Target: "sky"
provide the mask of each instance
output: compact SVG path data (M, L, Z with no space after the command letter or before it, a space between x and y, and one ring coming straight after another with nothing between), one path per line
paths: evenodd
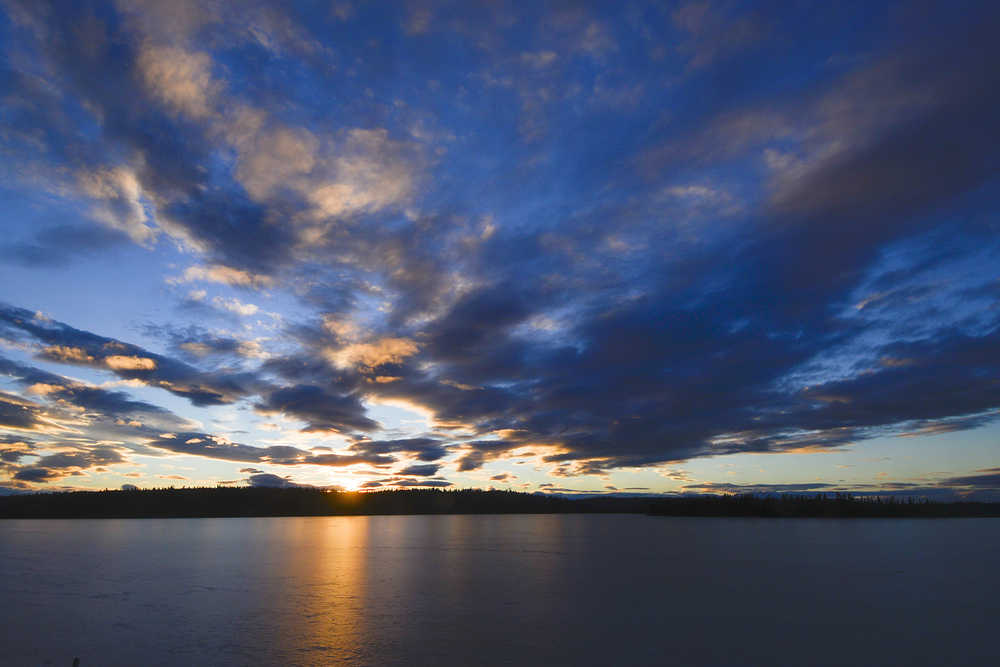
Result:
M1000 27L1000 7L991 2L281 2L4 2L0 17L0 484L2 492L209 485L314 486L359 490L413 487L506 489L555 493L832 492L1000 500Z

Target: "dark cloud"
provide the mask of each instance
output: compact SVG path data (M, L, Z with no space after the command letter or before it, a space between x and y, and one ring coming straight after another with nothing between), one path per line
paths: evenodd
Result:
M950 477L938 483L942 486L949 487L969 487L974 490L989 490L996 491L1000 490L1000 468L991 468L978 471L978 474Z
M378 454L362 453L360 454L341 455L333 454L314 454L306 458L303 462L318 465L341 466L345 466L357 464L369 464L375 466L385 466L395 462L396 458L391 456Z
M402 453L415 456L418 460L428 462L436 461L444 457L449 452L442 441L430 438L421 437L390 440L363 440L355 442L350 446L350 450L358 453L379 454Z
M475 470L489 457L535 439L563 444L569 452L548 458L552 462L594 458L602 460L588 470L619 465L637 465L739 451L776 451L812 446L834 447L869 436L881 428L902 428L912 420L950 420L951 428L973 428L994 418L988 410L1000 404L989 370L997 365L995 332L981 337L955 332L924 341L886 345L876 355L912 360L905 365L870 364L866 371L848 380L832 380L796 390L782 389L782 380L827 348L855 333L822 313L792 324L780 305L776 313L752 306L760 299L746 285L723 293L673 295L635 299L580 321L569 335L579 343L572 348L553 348L544 341L532 346L509 340L500 323L486 343L479 342L466 365L457 342L439 361L440 374L460 378L465 390L414 373L376 391L427 405L441 421L465 423L482 432L508 428L520 433L520 441L478 441L460 459L459 470ZM676 308L676 300L694 300L696 307ZM828 395L852 397L848 400L825 400ZM532 375L519 384L517 374Z
M42 394L54 413L63 413L68 409L73 414L67 415L78 421L83 416L93 422L102 421L105 429L114 426L128 426L134 434L143 435L155 430L185 428L189 423L167 410L146 402L134 400L124 392L87 385L69 378L0 357L0 374L11 376L22 386L30 390L34 387ZM34 407L35 412L40 411L42 407Z
M404 468L397 472L398 474L403 475L429 477L436 475L441 466L434 464L422 464L420 465L412 465Z
M775 211L782 219L794 219L815 228L811 243L817 244L810 256L821 257L820 244L831 243L825 250L835 258L852 245L869 247L930 206L974 188L1000 170L989 143L1000 136L1000 129L991 119L1000 102L996 84L1000 81L1000 68L996 64L1000 51L991 36L1000 18L994 9L986 16L976 16L983 22L964 33L962 42L952 42L933 50L924 45L878 64L867 75L873 85L883 85L883 96L905 95L919 88L929 101L909 111L905 122L892 124L866 142L857 144L845 153L820 163L775 202ZM853 220L851 225L841 226L842 237L834 238L828 220ZM843 92L868 93L867 81ZM881 223L876 230L864 226L864 221L877 218ZM847 116L838 120L848 125L853 119Z
M32 430L42 425L43 422L39 419L40 406L17 396L0 392L0 427L27 430Z
M336 393L315 385L298 385L278 389L270 393L254 407L263 414L281 413L308 422L305 431L370 431L378 427L377 423L365 416L366 410L357 395Z
M279 224L280 215L289 213L279 210L270 210L231 190L222 192L201 193L166 207L165 214L183 221L188 231L200 242L212 248L226 264L266 274L275 270L289 258L291 249L295 241L295 236L290 226Z
M266 384L250 372L219 372L205 373L183 362L148 351L138 346L77 329L60 322L36 316L33 312L20 308L0 305L0 330L13 339L25 339L44 344L38 356L47 360L108 370L125 379L138 380L188 399L193 405L206 406L230 403L242 397L256 393L266 388Z
M361 484L359 488L366 489L370 489L392 487L399 487L403 488L418 487L444 488L455 485L453 483L443 478L426 479L415 479L396 476L377 480L372 480Z
M905 363L878 367L847 380L830 382L803 391L796 413L804 424L817 429L874 427L919 421L926 429L959 430L981 426L997 417L989 412L1000 403L1000 389L992 379L1000 370L1000 358L994 353L1000 343L1000 329L986 336L974 337L955 332L932 340L887 345L883 350L892 359L906 359Z
M274 211L253 202L233 182L208 187L212 144L205 136L207 129L162 103L159 90L145 84L144 58L150 45L135 25L108 6L94 12L94 7L61 3L22 3L16 11L31 28L20 35L53 78L57 94L32 84L32 76L12 71L10 91L25 113L24 124L34 111L46 120L41 140L49 157L61 156L63 162L87 173L117 167L116 158L131 154L141 191L163 202L161 214L169 216L180 232L232 265L257 269L274 267L287 253L294 239L289 228L276 223ZM79 130L81 109L65 113L67 99L78 102L102 124L99 142ZM104 202L116 215L130 207L125 194ZM39 139L37 131L33 137L36 150Z
M518 282L497 284L467 295L425 328L426 352L443 375L469 388L436 387L416 373L380 391L428 404L441 419L469 424L480 432L510 428L569 449L546 459L551 463L582 461L569 471L588 474L609 467L646 464L741 451L778 451L807 447L835 447L919 420L948 420L949 428L973 428L991 420L1000 397L990 379L997 370L995 315L978 335L946 330L925 341L876 345L883 356L913 360L904 366L884 367L872 364L849 379L820 379L806 389L788 381L792 374L825 351L863 334L865 326L833 315L886 244L909 237L937 222L927 215L990 181L999 171L991 138L1000 126L990 120L1000 108L997 58L981 58L996 49L988 35L997 18L991 11L978 28L954 43L942 36L939 51L924 47L887 55L834 83L808 105L824 125L815 130L849 146L823 154L796 179L784 181L752 223L756 237L739 246L710 246L631 282L632 292L601 292L599 305L581 307L561 335L564 346L539 336L532 340L513 328L548 307L544 289L534 293L530 303L518 298ZM867 105L888 109L918 92L924 95L900 124L849 115ZM479 468L488 454L475 447L459 461L460 471ZM928 288L897 294L897 304L927 297ZM821 116L836 101L844 115ZM766 134L752 139L758 146L771 140ZM512 264L528 276L525 259ZM550 259L547 269L556 273L560 263ZM519 249L532 258L530 244ZM900 307L885 301L889 313Z
M70 476L80 476L82 470L95 469L99 472L104 471L103 466L118 464L126 461L120 448L107 445L78 445L74 443L54 443L45 443L44 448L58 448L62 450L55 453L39 457L29 465L20 467L11 466L12 478L23 482L44 483ZM26 455L35 456L34 452L28 451Z
M66 225L54 225L38 231L31 240L22 242L0 245L0 257L30 267L56 267L66 265L81 256L108 252L129 242L127 235L120 231L96 226Z
M18 463L23 457L31 455L30 452L22 449L0 449L0 462L7 463Z
M678 50L687 57L689 69L701 69L753 47L768 35L767 20L752 12L738 13L721 3L694 3L683 3L672 12L673 24L687 36L678 46Z
M34 467L54 469L71 468L86 468L121 463L125 460L118 449L107 446L97 446L81 451L62 452L42 457L34 463Z
M307 451L288 446L255 447L231 442L208 434L195 432L185 432L174 434L166 434L149 442L154 447L177 453L243 462L297 463L309 455Z
M496 458L504 453L521 445L523 443L500 440L483 440L481 441L472 441L463 443L463 449L466 453L458 459L460 473L481 468L488 459Z
M302 486L293 482L287 477L282 477L277 475L265 473L257 473L250 476L248 480L251 487L282 488L288 488Z
M340 467L358 464L368 464L376 466L390 465L396 461L394 457L378 454L356 454L348 455L326 454L314 454L308 451L287 445L275 445L264 447L257 447L238 443L234 443L220 437L198 432L164 434L149 441L149 446L177 453L240 462L288 465L307 464Z
M13 476L13 479L29 482L42 483L61 478L65 475L58 471L44 468L32 467L19 469Z
M227 361L232 358L245 359L260 353L258 346L253 342L226 335L217 335L199 326L193 325L179 329L161 325L148 325L144 328L148 334L166 338L173 354L195 361L220 357Z

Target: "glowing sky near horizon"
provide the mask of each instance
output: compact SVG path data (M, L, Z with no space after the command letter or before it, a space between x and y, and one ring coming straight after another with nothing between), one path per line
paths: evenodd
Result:
M4 2L0 8L0 491L233 484L338 486L343 488L472 487L558 492L845 491L1000 499L1000 45L1000 10L989 2L732 3L306 2Z

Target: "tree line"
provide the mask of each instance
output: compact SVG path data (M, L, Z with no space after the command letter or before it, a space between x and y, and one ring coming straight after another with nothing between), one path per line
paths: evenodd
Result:
M929 500L858 496L843 494L789 495L698 495L645 497L599 496L571 497L551 494L469 489L460 490L414 489L350 492L298 487L287 488L217 487L89 491L26 494L0 497L0 518L127 518L309 516L411 514L640 513L665 516L744 517L1000 517L1000 503L964 502L933 502Z

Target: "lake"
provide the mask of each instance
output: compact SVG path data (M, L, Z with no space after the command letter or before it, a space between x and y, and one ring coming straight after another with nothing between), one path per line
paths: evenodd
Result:
M116 665L524 665L881 665L1000 664L997 624L1000 617L1000 519L751 519L650 517L638 515L417 516L118 520L0 520L2 665L69 665L79 656L81 667Z

